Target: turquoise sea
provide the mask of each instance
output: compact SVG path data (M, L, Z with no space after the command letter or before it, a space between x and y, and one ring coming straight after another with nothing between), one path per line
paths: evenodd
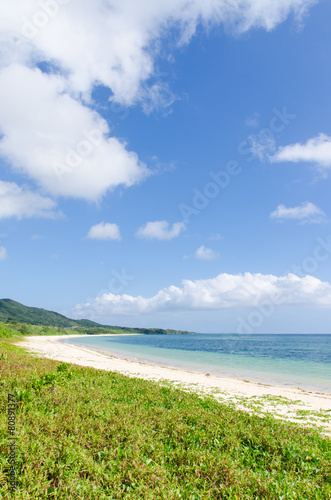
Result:
M228 376L270 384L300 387L307 390L331 393L331 335L307 334L261 334L257 335L215 334L187 334L182 335L151 335L91 336L69 339L63 339L62 342L70 343L84 346L127 359L152 363L159 365L177 367L187 370L224 376Z

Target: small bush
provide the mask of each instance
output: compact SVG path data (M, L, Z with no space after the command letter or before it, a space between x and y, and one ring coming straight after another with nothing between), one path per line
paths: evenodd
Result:
M23 335L29 335L30 333L30 329L26 324L22 324L20 327L20 333Z

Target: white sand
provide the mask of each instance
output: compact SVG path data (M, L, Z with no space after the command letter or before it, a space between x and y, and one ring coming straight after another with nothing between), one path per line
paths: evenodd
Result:
M317 425L323 428L324 432L331 433L331 394L313 392L294 387L268 385L235 378L216 376L169 367L133 361L106 354L81 346L58 342L62 338L77 338L81 335L65 336L34 336L28 337L18 345L26 348L47 358L69 363L110 371L115 371L129 376L170 383L186 390L194 390L204 394L208 394L220 400L235 404L237 407L260 414L271 413L278 418L299 422L308 425Z

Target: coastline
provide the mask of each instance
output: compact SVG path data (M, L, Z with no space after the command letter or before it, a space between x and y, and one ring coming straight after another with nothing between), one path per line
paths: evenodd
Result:
M166 366L155 365L151 363L134 361L77 345L58 342L59 339L87 337L80 335L63 335L59 336L29 336L16 344L46 358L78 365L91 367L108 371L115 371L130 377L136 377L174 385L185 390L193 390L202 394L213 396L218 400L236 405L240 409L257 412L262 416L268 413L282 419L320 427L326 433L331 434L331 394L310 391L296 387L264 384L232 377L227 377L212 375ZM117 334L109 334L110 337Z

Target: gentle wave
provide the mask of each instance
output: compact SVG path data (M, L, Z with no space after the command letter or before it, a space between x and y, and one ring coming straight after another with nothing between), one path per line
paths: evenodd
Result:
M263 383L300 387L304 389L325 392L331 392L331 335L268 335L191 334L193 335L140 335L134 336L126 335L113 337L107 336L92 336L68 339L62 340L66 342L81 345L132 360L153 363L222 376L230 376Z

